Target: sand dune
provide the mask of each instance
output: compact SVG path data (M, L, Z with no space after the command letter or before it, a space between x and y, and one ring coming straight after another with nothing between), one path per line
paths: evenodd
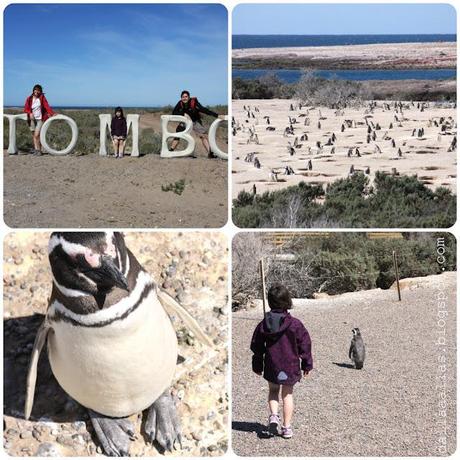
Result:
M394 167L398 174L417 175L426 185L433 189L443 185L456 193L456 151L448 151L456 132L456 109L449 104L439 105L431 103L422 111L413 103L406 102L401 113L396 113L392 105L390 110L386 110L381 100L371 112L364 107L358 109L350 108L339 114L331 109L323 107L299 107L293 100L233 100L233 114L237 130L233 140L232 156L233 198L242 190L251 191L255 183L258 193L276 190L304 181L310 184L326 184L348 176L352 165L356 172L370 170L369 176L372 182L376 171L384 171L391 174ZM368 124L375 126L379 123L381 130L373 130L377 139L367 142ZM289 124L289 117L295 118L294 134L285 136L284 131ZM251 152L260 162L262 166L258 170L252 162L244 161ZM450 127L443 132L439 123L441 117L451 120ZM296 137L299 145L292 156L288 151L289 144L294 145ZM290 166L294 171L294 175L284 175L285 166ZM278 173L278 182L274 181L270 175L271 169ZM258 145L250 136L251 128L258 137ZM337 140L331 145L326 145L334 132ZM418 138L418 131L421 127L425 132ZM250 118L244 108L250 107ZM305 133L309 140L300 140ZM318 140L323 148L316 147ZM346 119L353 124L349 128ZM357 147L361 156L356 156ZM352 157L347 155L352 148ZM310 160L312 169L307 168ZM342 123L346 128L341 132ZM290 110L291 102L295 110ZM330 154L334 147L336 153ZM271 121L268 125L266 117ZM400 121L396 121L395 114Z

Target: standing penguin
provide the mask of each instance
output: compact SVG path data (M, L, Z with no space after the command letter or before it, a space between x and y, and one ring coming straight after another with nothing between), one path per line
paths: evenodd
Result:
M211 344L194 319L173 299L159 288L126 246L122 234L117 232L56 232L51 235L48 250L53 279L53 286L45 319L38 331L32 352L27 381L25 419L29 418L32 411L39 355L46 341L51 369L61 387L74 399L88 409L95 432L106 454L113 456L128 456L130 440L134 433L134 428L127 417L148 409L145 430L148 439L159 443L161 447L171 451L176 443L181 444L180 428L174 402L169 390L173 378L177 360L177 337L166 311L177 314L203 342Z
M365 358L365 348L364 344L359 328L354 328L352 331L353 335L349 351L349 358L354 362L356 369L362 369Z

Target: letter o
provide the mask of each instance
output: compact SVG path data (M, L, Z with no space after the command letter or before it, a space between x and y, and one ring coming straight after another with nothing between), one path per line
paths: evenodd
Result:
M228 153L222 151L218 146L216 140L216 135L218 127L223 121L228 121L228 116L224 116L226 117L223 119L217 119L210 125L208 136L210 145L212 152L216 154L219 158L226 160L228 160Z
M66 155L70 153L74 148L77 142L78 138L78 129L77 125L73 119L65 115L59 114L49 118L45 121L40 132L40 141L45 150L49 153L53 155ZM46 135L51 122L56 120L62 120L66 122L71 128L72 136L71 140L69 144L65 149L59 150L52 149L46 142Z

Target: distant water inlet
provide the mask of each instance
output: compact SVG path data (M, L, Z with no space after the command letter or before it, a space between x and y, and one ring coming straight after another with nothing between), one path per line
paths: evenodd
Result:
M456 34L404 34L378 35L352 35L349 34L345 35L232 35L232 49L255 48L301 47L310 46L332 46L355 45L380 44L391 43L419 43L442 42L456 42Z
M328 79L336 79L357 81L378 80L440 80L456 78L456 69L421 69L419 70L319 70L315 71L315 75ZM302 70L294 69L234 69L232 72L232 78L241 78L247 80L257 79L270 74L274 74L279 78L286 83L295 83L302 77Z

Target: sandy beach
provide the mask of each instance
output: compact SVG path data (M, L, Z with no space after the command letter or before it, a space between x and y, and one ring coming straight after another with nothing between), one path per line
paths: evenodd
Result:
M456 151L448 151L456 132L456 109L450 104L427 103L423 112L416 102L403 102L403 114L395 112L392 105L389 111L380 100L373 110L369 110L367 102L362 108L348 108L339 113L325 107L302 107L300 111L295 101L279 99L266 100L234 100L233 105L236 133L233 138L232 158L232 196L236 197L241 190L252 191L254 184L258 193L277 190L303 181L310 184L323 185L348 176L352 167L357 171L368 171L371 182L378 171L411 175L416 174L422 182L433 189L443 185L456 193ZM377 139L367 142L368 128L367 121L375 126L379 124L381 129L375 131ZM284 135L284 131L288 124L291 117L294 134ZM450 120L450 128L442 131L440 119ZM295 174L284 175L285 166L291 167ZM336 139L332 145L326 145L334 132ZM288 150L289 145L294 146L297 138L297 143L292 156ZM260 170L253 165L256 156L261 165ZM251 128L257 136L258 144L250 134ZM278 174L277 180L270 174L272 170ZM419 137L418 130L423 128L423 135ZM250 119L246 109L250 108ZM301 139L304 134L309 140ZM352 148L352 156L347 156ZM252 154L252 161L247 161ZM290 110L292 103L294 110Z
M258 48L236 49L232 51L233 66L250 68L254 66L263 67L269 67L276 62L277 67L301 68L307 66L311 68L336 69L342 68L361 69L423 69L456 68L456 42L435 42L433 43L408 43L326 46L304 47Z

